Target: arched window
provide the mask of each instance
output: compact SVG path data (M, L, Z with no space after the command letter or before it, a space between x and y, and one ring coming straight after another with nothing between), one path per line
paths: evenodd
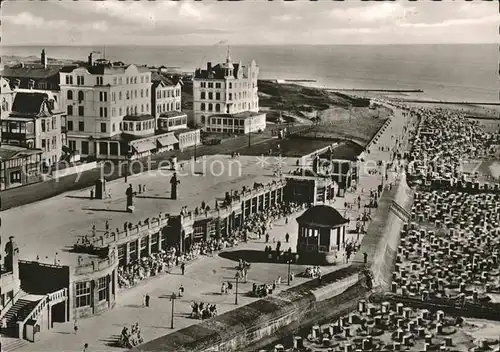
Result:
M209 111L213 111L213 104L211 103L208 104L208 109Z
M67 95L67 99L69 100L73 100L73 91L69 90L68 89Z
M145 105L141 104L141 111L143 114L144 110L144 106Z
M201 92L201 98L202 100L206 99L205 92Z
M173 111L174 110L173 103L170 103L170 111Z
M205 103L201 103L201 111L205 111Z
M146 104L146 112L149 112L149 104Z
M206 120L205 116L203 114L201 117L201 124L205 124Z
M215 110L216 112L220 112L220 104L216 103L218 104L215 104Z
M134 114L137 115L138 111L138 109L136 105L134 109Z
M213 93L211 92L208 93L209 99L209 100L213 100Z
M130 110L128 106L126 108L126 115L129 115L130 114Z
M84 92L82 91L78 91L78 99L79 101L83 101L84 99Z
M140 91L140 97L142 98L144 93L142 88Z

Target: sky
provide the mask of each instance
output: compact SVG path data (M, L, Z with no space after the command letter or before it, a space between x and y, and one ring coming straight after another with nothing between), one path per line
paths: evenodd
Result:
M2 3L1 26L2 45L212 45L223 42L232 45L321 44L430 44L453 43L498 43L500 18L498 1L476 1L470 2L446 0L442 2L433 2L429 0L369 2L357 0L336 1L320 0L313 2L298 0L292 2L256 0L238 1L170 1L166 0L148 1L56 1L10 1Z

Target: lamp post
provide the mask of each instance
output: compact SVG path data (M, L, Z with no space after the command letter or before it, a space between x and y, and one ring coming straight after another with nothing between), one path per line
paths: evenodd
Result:
M174 329L174 303L176 298L177 300L177 297L175 293L172 293L171 297L170 295L170 301L172 302L171 317L171 329Z
M287 281L287 285L290 286L290 282L291 268L291 261L290 258L287 262L288 266Z
M238 286L240 278L241 278L239 270L235 275L236 284L235 287L235 305L238 305Z
M197 141L198 131L195 131L195 137L194 152L194 161L196 164L197 158Z
M128 178L130 163L131 153L132 152L128 151L126 157L125 173L125 177L124 182L126 183L128 182Z
M252 119L251 117L248 119L249 123L248 140L248 148L252 147L251 146L251 127Z

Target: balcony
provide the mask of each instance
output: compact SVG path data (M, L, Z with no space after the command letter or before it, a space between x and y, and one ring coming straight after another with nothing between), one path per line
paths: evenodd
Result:
M2 139L7 140L11 140L24 141L26 140L35 138L35 133L33 132L18 132L8 131L6 132L2 131Z

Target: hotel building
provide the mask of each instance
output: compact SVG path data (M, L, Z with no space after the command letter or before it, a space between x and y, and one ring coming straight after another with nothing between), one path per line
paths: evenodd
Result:
M151 102L152 106L152 115L157 119L160 115L162 113L181 110L181 85L180 81L174 81L163 74L161 72L153 71L151 76L152 86Z
M126 65L120 62L112 63L103 59L93 60L91 52L87 66L63 68L60 73L61 103L67 110L68 146L74 151L78 151L83 156L93 156L99 159L120 158L126 157L132 152L129 148L131 140L142 139L154 133L155 125L154 118L151 114L151 71L146 67L132 65Z
M41 149L43 153L42 156L42 165L48 166L57 162L61 159L63 148L66 142L65 125L66 127L65 114L59 108L57 102L57 94L50 91L46 91L26 89L17 89L9 116L2 116L1 127L2 132L1 137L1 143L24 147L30 149Z
M203 128L208 132L239 133L250 133L265 129L266 123L266 114L259 112L259 105L257 81L259 72L257 64L253 61L247 66L243 66L241 62L233 63L228 49L226 61L214 66L208 61L206 70L196 69L193 81L193 96L194 124Z

